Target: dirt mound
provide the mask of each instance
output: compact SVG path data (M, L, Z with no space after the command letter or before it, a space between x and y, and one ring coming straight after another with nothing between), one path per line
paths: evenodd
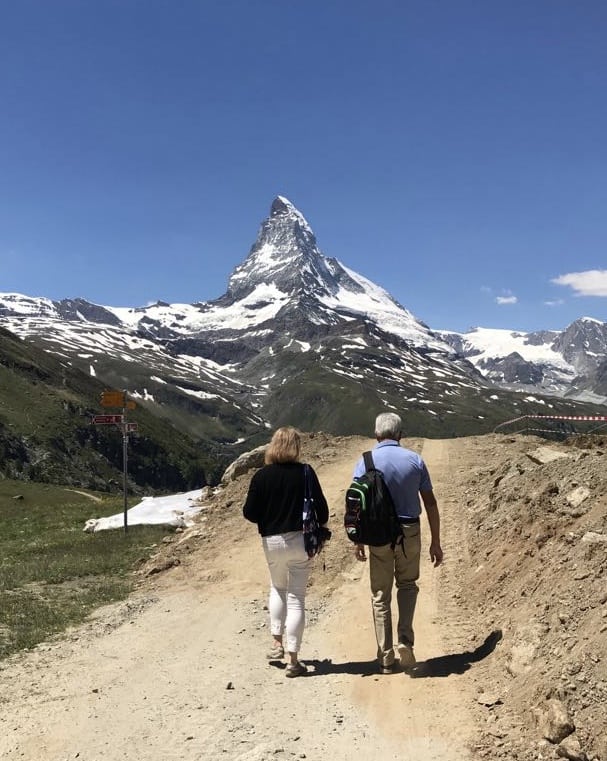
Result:
M529 437L485 436L469 439L458 450L455 490L460 490L468 537L469 565L461 600L469 614L504 632L503 644L483 667L488 690L495 700L486 718L490 733L481 754L489 758L548 758L557 747L560 757L607 759L607 444L605 437L586 437L560 445Z

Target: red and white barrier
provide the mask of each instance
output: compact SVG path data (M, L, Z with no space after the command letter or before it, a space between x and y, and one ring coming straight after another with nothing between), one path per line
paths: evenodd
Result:
M574 416L552 415L525 415L499 424L494 428L494 432L504 426L524 420L544 420L567 421L578 421L601 422L607 422L607 416Z
M522 417L533 419L544 419L563 420L586 421L607 421L607 416L564 416L542 415L527 415ZM521 417L516 419L522 419Z

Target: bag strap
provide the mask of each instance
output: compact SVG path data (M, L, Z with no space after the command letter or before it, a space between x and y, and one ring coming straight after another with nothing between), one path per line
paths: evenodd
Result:
M316 518L316 511L312 495L311 484L310 466L308 464L304 464L304 490L303 511L304 531L306 521Z
M306 462L303 466L304 470L304 499L310 499L312 495L311 494L311 484L310 467Z
M363 454L365 469L366 471L374 469L374 463L371 451L367 451L363 453Z

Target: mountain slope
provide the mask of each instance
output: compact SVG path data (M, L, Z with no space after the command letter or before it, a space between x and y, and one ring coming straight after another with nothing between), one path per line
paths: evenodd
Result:
M503 387L527 391L538 391L552 395L599 401L604 404L607 399L599 368L607 360L607 323L588 317L577 319L563 331L516 332L476 328L464 334L438 331L438 335L472 363L489 380Z
M287 198L278 196L247 257L231 274L225 294L216 300L191 304L158 304L137 308L118 308L91 304L81 299L56 302L10 294L0 295L1 322L21 337L112 387L125 388L153 418L194 437L226 459L267 439L269 428L286 423L332 433L369 433L378 410L395 408L404 416L409 435L448 436L485 432L507 419L533 413L593 414L597 407L559 398L538 399L537 390L563 394L575 371L570 359L550 349L555 378L545 383L532 365L515 357L507 361L521 367L515 372L503 367L492 374L508 387L507 375L528 372L527 396L498 386L479 356L482 352L461 336L433 332L380 287L320 251L309 223Z
M104 385L80 370L0 328L0 477L66 484L100 490L118 490L122 488L123 464L122 435L114 426L95 426L91 424L92 415L102 412L99 401ZM130 436L128 447L128 473L130 490L140 492L144 489L181 490L203 485L205 481L205 470L213 471L216 454L202 451L200 446L173 427L162 426L158 418L139 408L130 415L145 432L140 436Z

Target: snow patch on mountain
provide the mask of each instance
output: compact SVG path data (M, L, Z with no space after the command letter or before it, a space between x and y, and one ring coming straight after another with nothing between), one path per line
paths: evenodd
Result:
M319 300L328 308L340 313L345 311L376 323L384 332L394 334L416 346L424 346L451 354L451 348L444 342L435 338L426 326L421 323L407 310L399 304L382 288L361 275L340 264L351 280L359 286L356 291L341 284L334 296L320 296Z
M522 332L514 332L502 329L490 329L477 327L471 331L461 335L468 359L482 371L483 366L487 360L505 357L513 353L518 353L524 360L538 364L544 363L552 365L570 373L574 373L574 368L557 352L547 343L537 344L529 342L529 334ZM437 331L442 334L447 331Z
M283 292L273 283L259 283L244 298L229 305L213 302L192 305L182 304L158 304L139 309L130 309L110 307L105 307L117 316L123 324L135 328L155 325L168 329L177 334L185 335L198 332L217 330L247 330L273 319L288 299L288 294Z

